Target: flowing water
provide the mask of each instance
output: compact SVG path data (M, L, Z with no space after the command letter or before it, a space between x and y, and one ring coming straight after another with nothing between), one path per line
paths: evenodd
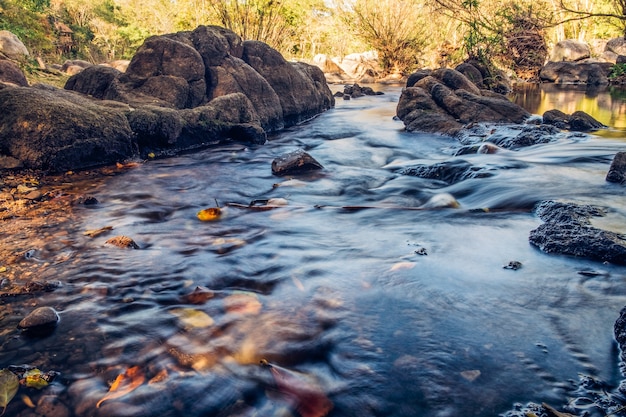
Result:
M80 209L73 225L80 231L112 226L111 235L81 240L72 261L49 266L47 276L63 283L60 288L35 299L6 298L1 301L10 312L0 324L0 367L30 363L62 374L43 392L23 391L34 399L51 394L74 416L427 416L496 416L532 401L560 406L573 401L592 415L601 414L580 389L581 380L599 381L608 392L620 384L619 355L613 337L613 325L626 301L626 268L540 252L528 243L529 232L542 223L532 213L532 206L545 198L607 206L609 214L593 224L626 234L626 188L604 181L613 154L626 148L623 113L604 136L572 136L554 143L494 154L463 155L472 165L489 168L490 176L451 184L398 174L399 167L450 160L460 144L454 138L405 132L402 123L393 119L401 88L385 87L385 95L338 101L335 108L309 122L276 135L264 146L226 145L197 153L145 163L90 190L100 204ZM38 305L54 306L62 318L52 336L28 339L14 328L21 318ZM274 157L302 148L325 166L320 172L290 177L273 177L270 167ZM256 210L227 205L283 197L289 205L269 210ZM142 376L127 394L108 385L122 374L131 379L128 369L138 369ZM137 250L126 250L103 244L112 235L130 236L141 247ZM7 409L7 415L43 415L16 398ZM219 221L200 222L196 212L217 205L224 211ZM444 200L451 195L459 202L456 208L431 208L431 198ZM512 261L522 262L521 270L502 268ZM259 366L263 359L276 367Z

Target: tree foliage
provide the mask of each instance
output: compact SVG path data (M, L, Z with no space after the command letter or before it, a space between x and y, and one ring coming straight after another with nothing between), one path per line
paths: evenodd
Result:
M605 39L626 34L626 0L447 0L0 0L0 27L16 34L35 56L44 55L51 59L82 58L97 62L131 57L147 36L193 29L200 25L221 25L233 30L243 38L264 41L288 57L311 59L317 53L339 56L371 49L377 51L383 73L407 73L421 66L454 65L471 58L506 66L523 78L531 79L546 58L549 46L565 38L576 38L580 40ZM59 23L69 26L72 31L73 46L70 51L58 49Z

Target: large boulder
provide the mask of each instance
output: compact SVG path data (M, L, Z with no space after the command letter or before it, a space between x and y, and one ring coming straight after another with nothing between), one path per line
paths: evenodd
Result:
M0 152L21 161L22 167L57 172L114 163L132 157L135 153L133 135L126 117L124 108L114 104L110 107L104 103L99 103L80 95L51 87L41 88L13 87L0 90Z
M607 230L599 229L591 225L591 218L605 215L604 211L599 207L552 201L543 201L536 207L536 214L544 223L530 232L529 242L546 253L553 253L585 258L603 262L609 262L626 266L626 235Z
M607 85L609 82L608 76L611 70L613 64L609 62L598 62L591 60L585 60L580 62L574 62L564 61L558 62L550 61L542 68L539 74L541 81L546 82L550 82L558 84L576 84L599 85Z
M85 168L140 156L173 154L231 140L259 144L266 142L267 132L302 122L334 106L334 99L321 70L314 66L302 63L289 63L275 50L259 42L244 42L233 31L213 26L202 26L191 32L182 32L149 38L135 54L124 73L105 65L88 66L68 80L63 91L49 87L26 88L4 87L0 101L0 160L11 160L11 166L56 171Z
M403 90L396 111L398 118L403 121L407 131L423 131L453 135L460 131L464 125L477 122L521 123L531 116L527 111L510 101L506 96L490 91L480 89L466 77L458 71L450 69L440 69L431 72L429 76L421 71L419 80L415 81L416 77L409 77L409 82L415 83Z
M550 60L555 62L568 61L572 62L579 61L590 58L591 56L591 51L590 46L586 43L570 39L559 41L554 47Z
M264 43L257 41L244 41L243 46L243 60L262 76L267 81L278 96L282 110L282 116L286 125L295 125L316 115L331 107L334 103L332 94L325 81L322 71L317 67L301 63L288 63L281 54Z
M321 71L316 67L301 63L289 63L276 51L263 43L251 41L245 42L232 31L217 26L201 26L190 32L183 32L151 37L140 47L123 74L100 68L84 71L69 79L66 88L107 99L125 102L135 107L154 106L182 110L202 106L221 96L239 93L244 94L251 103L261 127L267 131L274 131L298 123L334 106L334 100Z
M0 56L4 55L6 58L19 61L24 59L29 56L29 52L25 46L16 35L6 30L0 30Z
M14 62L7 60L0 60L0 83L10 84L18 86L28 86L28 82L22 70Z

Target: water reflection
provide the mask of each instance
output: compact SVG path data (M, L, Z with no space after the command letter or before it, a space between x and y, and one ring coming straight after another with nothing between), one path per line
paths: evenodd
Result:
M622 131L626 130L626 90L622 88L601 86L583 86L563 85L548 83L550 84L515 84L510 96L512 100L534 114L541 115L548 110L557 109L569 114L579 110L587 113L609 127Z

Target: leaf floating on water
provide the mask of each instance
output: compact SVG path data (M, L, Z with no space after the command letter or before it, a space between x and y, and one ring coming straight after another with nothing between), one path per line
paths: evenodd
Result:
M49 385L49 381L47 376L38 369L34 368L25 372L23 375L23 380L22 384L27 387L39 389L45 388Z
M222 213L222 209L218 207L211 207L213 208L209 208L199 211L197 214L198 219L202 221L213 221L217 220L221 217Z
M415 262L409 262L405 261L403 262L399 262L393 265L390 269L391 272L401 270L405 270L414 268L416 264Z
M190 304L197 304L195 305L203 304L209 299L213 298L214 294L213 292L207 288L198 286L192 292L183 296L183 301Z
M268 367L273 377L279 391L294 402L294 406L301 417L326 417L333 407L333 404L319 385L308 376L271 364L265 360L261 360L261 365Z
M91 237L93 238L109 232L109 231L113 230L113 226L106 226L99 229L89 230L85 231L84 234L86 236Z
M211 326L214 324L214 320L207 314L205 312L189 308L178 308L168 311L179 319L181 323L187 327L198 328L203 328Z
M2 369L0 372L0 406L3 410L0 416L5 414L6 408L8 404L13 398L17 392L19 388L19 378L12 372L7 369Z
M262 305L255 293L236 293L225 298L224 301L226 312L245 315L255 315L259 314L262 308Z
M139 366L135 366L126 370L124 374L119 374L111 385L107 394L96 404L96 408L99 408L102 403L107 400L119 398L131 392L144 383L145 379L145 375Z

